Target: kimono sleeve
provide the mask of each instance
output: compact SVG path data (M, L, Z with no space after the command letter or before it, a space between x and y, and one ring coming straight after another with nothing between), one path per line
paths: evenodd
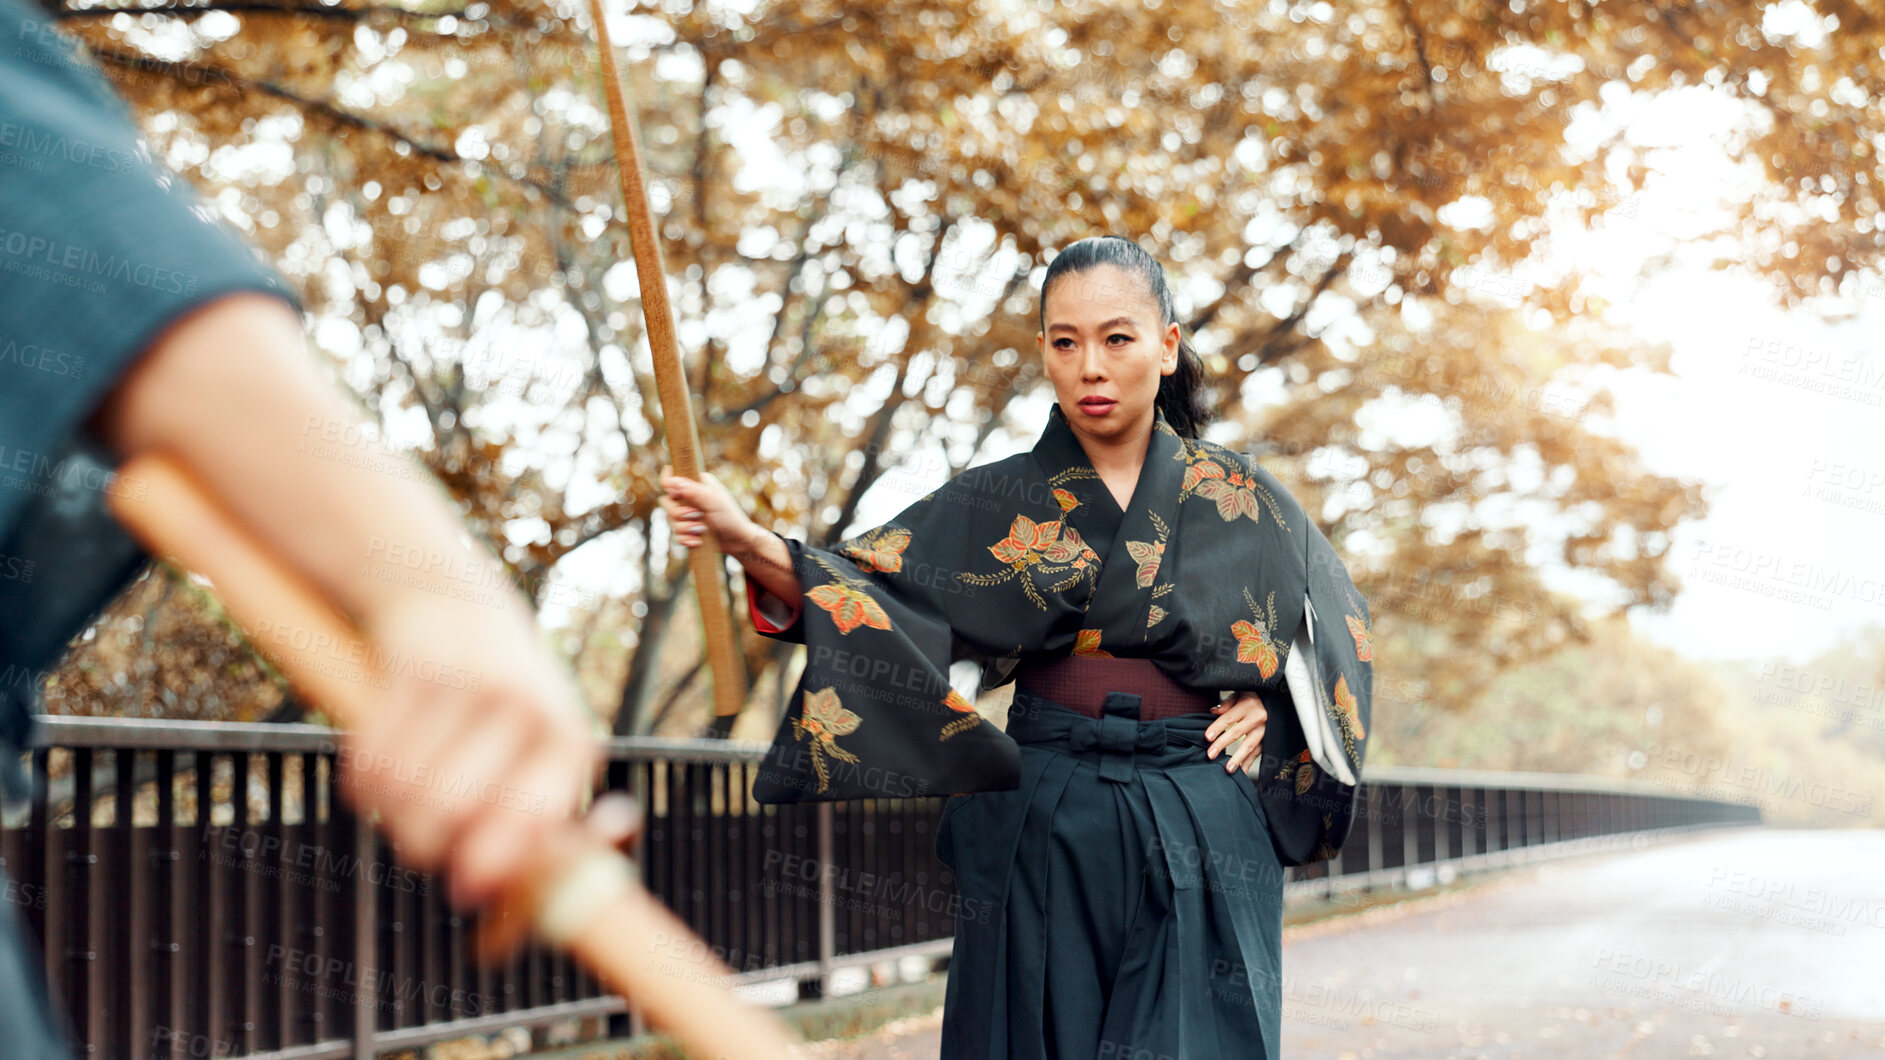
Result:
M0 3L0 34L14 49L0 52L0 261L0 537L14 529L28 504L46 496L85 419L145 350L174 322L209 301L238 292L262 293L300 308L288 285L227 227L214 219L187 183L150 161L124 107L70 40L24 4Z
M222 296L244 291L267 294L299 308L287 284L211 215L187 184L151 161L122 102L113 95L93 63L31 3L0 0L0 154L0 572L0 675L0 751L27 739L40 675L58 662L68 641L142 568L143 553L107 514L105 495L123 487L114 477L115 456L84 431L84 422L121 376L167 327L192 310ZM0 792L19 790L15 755L0 752Z
M890 522L826 549L785 538L802 592L796 623L781 628L779 612L763 613L768 595L749 588L749 607L775 629L764 634L805 644L807 658L799 683L754 782L754 798L772 804L863 798L912 797L1012 789L1019 784L1019 751L1012 740L976 712L973 701L951 685L951 672L956 656L954 629L973 615L974 586L957 576L966 569L965 514L977 508L965 490L950 484L919 500Z
M1292 637L1282 693L1264 697L1272 709L1262 754L1252 770L1281 862L1291 866L1335 858L1350 832L1359 791L1371 715L1372 653L1370 617L1367 604L1330 541L1297 505L1291 531L1299 534L1307 590L1301 628Z
M749 617L756 632L767 637L792 643L804 644L800 619L802 607L799 600L782 600L748 576L744 581ZM786 542L789 553L790 541L779 535Z

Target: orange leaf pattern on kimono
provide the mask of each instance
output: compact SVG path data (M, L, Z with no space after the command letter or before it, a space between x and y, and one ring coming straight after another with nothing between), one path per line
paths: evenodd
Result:
M1181 492L1186 493L1197 491L1200 484L1208 480L1220 480L1225 478L1225 472L1222 466L1215 461L1205 456L1199 450L1192 450L1198 459L1188 459L1188 464L1181 485Z
M1285 763L1282 768L1273 779L1280 781L1291 779L1293 775L1301 785L1305 769L1309 769L1312 761L1311 752L1307 749L1303 749L1294 760ZM1308 775L1313 783L1313 770ZM1297 794L1302 794L1300 787Z
M861 723L860 716L842 705L834 687L805 692L801 716L795 725L797 739L811 738L811 754L821 793L829 788L829 768L825 760L826 755L853 764L858 762L857 755L836 745L836 737L855 732Z
M1037 523L1025 516L1016 515L1006 538L988 548L997 559L1018 569L1042 561L1039 553L1058 540L1061 527L1060 520Z
M911 532L906 529L880 529L861 537L855 542L839 548L839 552L854 560L862 570L890 573L901 572L903 564L903 552L911 542Z
M1238 662L1257 664L1261 677L1268 679L1275 673L1279 665L1279 656L1273 639L1273 629L1277 622L1273 591L1266 602L1268 609L1258 607L1246 587L1244 591L1246 601L1258 621L1254 623L1243 619L1232 624L1231 631L1238 643Z
M1067 490L1055 487L1052 492L1059 506L1063 512L1069 512L1079 505L1079 501L1075 494Z
M984 587L1001 585L1019 576L1021 587L1028 598L1044 611L1048 606L1031 576L1035 573L1051 576L1065 574L1070 576L1048 587L1053 592L1063 592L1083 579L1096 579L1100 567L1098 554L1091 549L1072 525L1062 520L1037 522L1023 515L1015 515L1006 537L986 549L1008 568L995 576L963 572L956 577L963 583Z
M1349 630L1355 641L1358 661L1372 661L1372 644L1371 631L1356 617L1352 615L1344 615Z
M1103 631L1092 629L1078 631L1073 655L1082 657L1111 658L1112 654L1100 648Z
M1129 556L1137 565L1135 578L1138 588L1148 588L1154 584L1165 547L1163 542L1126 541L1126 546Z
M1338 850L1328 842L1327 836L1334 830L1333 814L1325 814L1322 819L1323 838L1318 841L1314 854L1316 860L1328 860L1338 856Z
M981 718L973 703L960 693L951 689L942 701L948 709L964 714L964 716L953 720L942 728L939 739L946 740L955 735L973 728L981 723Z
M814 588L804 594L813 602L831 614L834 623L841 633L848 634L860 626L890 631L892 626L888 615L879 603L861 589L843 585L822 585Z
M1266 631L1260 626L1245 620L1241 620L1233 624L1232 631L1238 642L1238 662L1258 664L1260 674L1266 679L1274 673L1278 665L1278 657Z
M1247 516L1253 521L1260 521L1261 510L1252 483L1248 483L1240 472L1233 471L1221 478L1214 477L1201 482L1195 491L1198 496L1215 501L1219 516L1228 522L1240 516Z
M1359 716L1358 701L1346 684L1346 675L1338 677L1333 693L1333 697L1341 719L1345 722L1345 729L1351 734L1353 739L1364 739L1366 734Z
M1204 445L1194 440L1187 440L1180 456L1187 464L1180 490L1181 498L1196 496L1214 502L1221 518L1228 523L1244 515L1259 523L1262 509L1267 507L1278 524L1286 523L1278 502L1247 467L1228 456L1223 460L1214 459Z
M1046 546L1041 553L1043 563L1068 564L1082 569L1089 560L1097 561L1097 553L1093 552L1080 536L1076 528L1068 523L1062 523L1059 538Z
M1172 532L1170 525L1156 512L1148 512L1148 517L1156 532L1154 542L1126 541L1128 555L1137 565L1135 571L1135 582L1138 588L1152 588L1151 599L1157 600L1167 596L1176 590L1176 583L1156 584L1168 541ZM1155 603L1148 606L1146 625L1148 629L1158 626L1171 612Z

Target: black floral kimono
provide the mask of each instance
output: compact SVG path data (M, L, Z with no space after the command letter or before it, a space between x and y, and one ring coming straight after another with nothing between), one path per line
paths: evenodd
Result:
M1122 512L1056 405L1033 451L967 470L878 528L824 550L786 539L805 598L791 607L747 583L757 629L807 645L806 669L753 788L765 803L948 794L937 843L962 895L944 1026L945 1057L1278 1056L1282 867L1333 857L1349 831L1370 721L1372 657L1368 608L1324 535L1276 479L1249 459L1215 444L1180 438L1159 416L1132 500ZM1005 732L973 709L977 693L1008 681L1030 655L1148 657L1180 684L1215 692L1255 690L1270 710L1262 754L1243 776L1205 757L1208 712L1145 723L1134 714L1093 719L1018 687Z

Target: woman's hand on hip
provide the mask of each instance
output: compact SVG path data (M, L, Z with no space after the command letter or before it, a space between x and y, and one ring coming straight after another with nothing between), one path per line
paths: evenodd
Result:
M1212 741L1206 756L1215 760L1220 752L1235 745L1225 761L1226 770L1233 773L1254 763L1260 754L1267 721L1267 711L1256 691L1239 691L1213 709L1218 716L1206 730L1206 738Z

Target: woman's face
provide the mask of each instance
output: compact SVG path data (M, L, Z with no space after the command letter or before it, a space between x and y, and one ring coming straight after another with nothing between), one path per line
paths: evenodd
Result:
M1137 274L1109 263L1059 275L1045 293L1045 331L1036 337L1046 371L1066 420L1083 442L1119 443L1143 436L1154 420L1154 405L1161 377L1176 370L1180 334L1176 322L1161 328L1159 308L1147 283Z

